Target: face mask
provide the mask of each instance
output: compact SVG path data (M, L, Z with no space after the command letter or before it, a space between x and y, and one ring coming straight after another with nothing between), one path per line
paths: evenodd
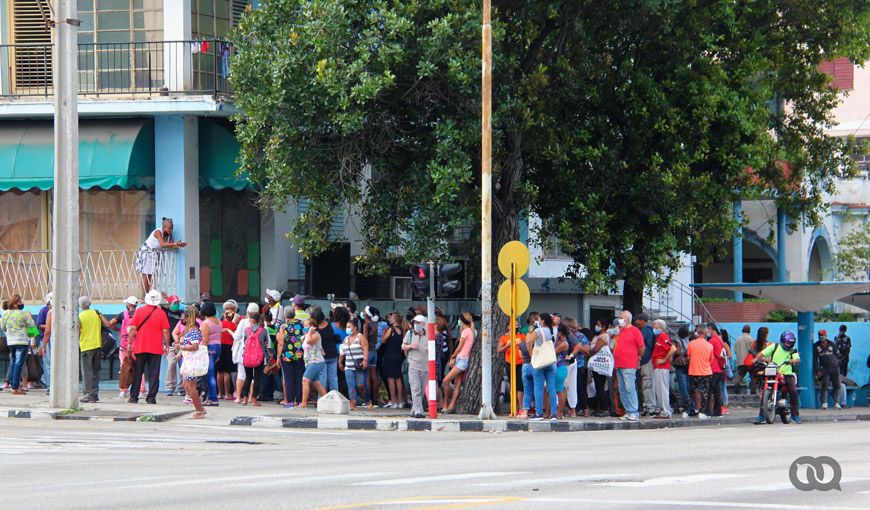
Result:
M415 332L419 334L423 333L424 329L423 325L419 324L415 324L414 328Z
M602 331L602 327L597 325L596 325L594 329L596 333L600 333Z
M661 334L662 332L662 330L658 329L653 329L654 335L657 336Z
M624 319L620 318L618 321L618 323L619 327L623 328L626 327L626 322Z
M345 331L347 335L352 335L353 333L353 332L352 328L349 327L345 329Z
M540 328L541 327L541 323L538 319L534 324L536 328Z
M613 328L608 331L609 334L613 336L613 335L617 335L619 332L618 328Z
M376 323L379 322L379 318L376 314L375 316L372 316L371 320Z
M706 332L706 339L710 339L712 337L712 333L708 332L707 334Z

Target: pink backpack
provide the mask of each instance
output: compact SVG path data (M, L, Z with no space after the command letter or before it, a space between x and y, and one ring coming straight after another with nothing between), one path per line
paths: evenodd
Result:
M252 328L246 328L246 340L243 358L243 365L248 368L258 367L263 365L264 355L262 348L259 341L259 334L264 328L260 327L252 333Z

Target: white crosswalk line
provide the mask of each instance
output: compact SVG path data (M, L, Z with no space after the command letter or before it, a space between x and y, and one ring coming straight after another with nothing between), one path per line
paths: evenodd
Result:
M446 481L453 481L480 478L491 478L503 476L512 476L526 474L525 472L475 472L469 473L446 475L439 475L424 477L403 478L355 483L354 486L383 486L408 485L418 483Z
M750 475L732 474L722 474L713 473L709 474L703 474L667 477L653 478L642 481L610 481L594 485L601 486L628 487L654 487L686 484L721 480L745 477Z
M638 479L637 475L621 473L617 474L579 474L567 476L535 479L514 479L492 482L486 482L470 484L471 486L480 487L513 487L524 486L547 485L576 482L579 483L597 483L599 484L609 482L630 481Z

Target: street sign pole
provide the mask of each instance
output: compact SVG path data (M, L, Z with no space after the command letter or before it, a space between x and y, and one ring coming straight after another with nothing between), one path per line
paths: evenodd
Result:
M510 353L510 384L511 390L510 394L511 404L511 418L517 415L516 367L517 365L515 344L516 340L516 265L513 261L511 264L511 274L510 278L511 292L510 335L509 351Z
M482 221L481 250L481 372L482 379L481 388L482 405L478 417L482 419L493 419L495 416L492 409L492 379L491 375L492 353L491 339L492 317L492 250L491 205L492 171L491 164L491 97L492 75L492 55L491 0L483 0L482 47L482 87L481 188L482 193L481 210Z
M430 273L430 292L427 301L428 362L428 414L431 419L437 418L437 393L436 370L435 322L435 265L434 261L429 261Z
M517 386L516 369L517 365L516 352L517 336L516 338L517 317L526 311L530 303L530 293L528 287L524 281L520 279L528 270L530 263L530 255L527 247L518 241L510 241L501 248L498 257L498 267L505 279L499 288L498 295L498 304L500 308L509 318L509 330L508 334L510 354L507 359L510 367L510 396L511 416L517 416Z
M54 189L52 241L53 310L52 336L49 346L52 351L50 405L56 408L78 408L78 376L79 372L77 315L81 266L78 253L79 243L79 200L77 81L77 0L58 0L56 4L55 35L53 66L53 83L55 95L54 122Z

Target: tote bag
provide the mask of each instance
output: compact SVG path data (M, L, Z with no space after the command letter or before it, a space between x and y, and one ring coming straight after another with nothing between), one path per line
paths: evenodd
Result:
M544 340L540 345L536 344L533 349L531 360L532 367L535 369L542 369L554 365L556 362L556 356L554 344L552 341Z
M606 344L594 355L588 360L588 368L594 372L608 377L612 376L614 367L614 359L610 349Z
M206 345L200 344L199 348L194 351L183 351L183 361L180 372L183 377L200 377L204 375L208 372L209 364L208 350Z

